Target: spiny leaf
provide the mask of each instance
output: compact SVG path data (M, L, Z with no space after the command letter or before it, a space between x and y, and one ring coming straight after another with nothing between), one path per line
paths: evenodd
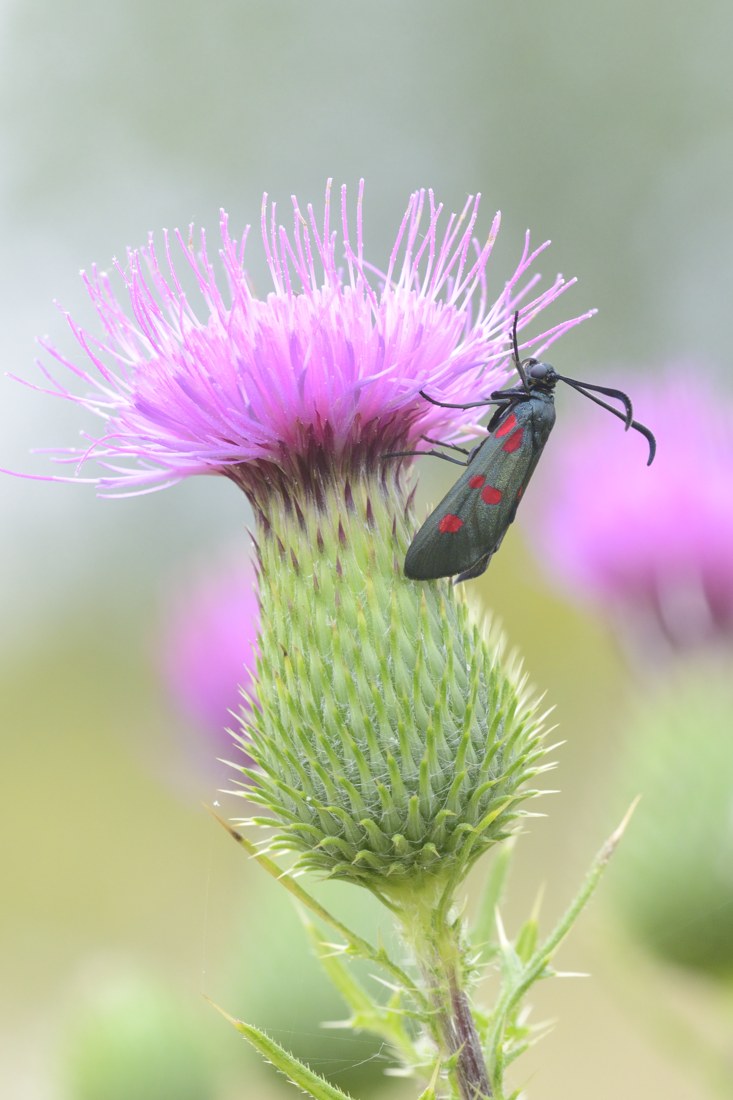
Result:
M512 961L512 965L504 969L503 989L494 1013L490 1030L485 1045L485 1049L497 1100L503 1096L502 1080L506 1057L504 1046L505 1030L515 1017L522 998L533 984L550 975L549 962L591 898L626 828L637 803L638 798L631 806L620 824L599 850L577 894L548 937L525 963L517 969L516 965L517 955Z
M328 1026L348 1026L366 1031L378 1036L389 1044L405 1064L411 1065L418 1064L419 1058L413 1040L405 1026L405 1020L410 1015L401 1008L404 990L394 990L388 1004L382 1004L372 998L341 959L332 953L330 946L321 939L315 926L303 916L305 927L318 958L325 972L352 1012L352 1019L343 1023L323 1025Z
M412 995L418 1004L425 1006L425 998L408 974L390 959L386 951L380 947L376 948L337 919L296 881L293 876L283 869L266 855L255 845L209 807L207 807L212 816L249 855L253 858L274 878L290 892L304 907L343 936L353 954L373 962L381 966L396 979L398 984Z
M354 1100L351 1096L331 1084L257 1028L231 1016L211 1000L213 1006L244 1036L259 1053L294 1084L314 1100Z

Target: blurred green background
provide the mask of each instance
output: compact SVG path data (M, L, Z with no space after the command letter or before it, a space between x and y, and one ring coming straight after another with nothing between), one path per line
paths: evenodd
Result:
M378 264L385 255L411 189L430 185L450 209L461 208L467 193L483 192L483 230L496 208L505 216L491 271L497 292L520 250L524 229L555 242L540 268L549 279L559 270L582 281L562 303L563 315L599 306L599 316L567 337L553 355L559 370L612 383L612 365L648 371L673 358L727 369L731 280L733 141L732 9L729 0L515 3L420 0L284 0L193 3L1 0L0 10L0 181L2 360L4 368L34 381L34 337L48 333L61 348L72 348L55 297L79 319L91 319L77 271L95 261L103 266L162 226L206 225L213 241L222 205L236 229L257 218L264 189L287 211L290 193L319 205L327 176L351 186L365 176L368 255ZM203 479L133 501L97 501L91 488L2 479L0 554L1 895L0 1095L19 1100L80 1100L70 1089L76 1031L117 990L124 1005L167 1003L175 1037L190 1027L220 1070L216 1098L288 1095L203 1000L205 993L314 1059L334 1058L336 1080L367 1095L348 1067L380 1068L379 1055L336 1032L319 1035L318 1020L340 1015L332 998L317 989L304 936L272 884L262 881L200 805L217 797L229 814L241 808L189 765L171 708L156 677L155 646L170 576L238 537L246 555L249 510L229 483ZM473 590L502 616L537 685L547 690L565 741L554 782L563 790L521 843L506 921L519 918L543 882L547 920L559 912L617 812L607 791L622 732L629 677L603 622L549 594L518 529L511 531L497 560ZM709 1011L706 989L640 961L620 939L601 895L560 957L562 966L594 976L546 985L535 996L536 1019L557 1018L553 1033L518 1068L536 1099L699 1096L697 1076L645 1023L645 1002L668 999ZM77 441L80 411L5 381L0 402L0 466L43 473L49 464L28 449ZM422 466L425 503L446 488L451 471ZM256 232L247 258L256 280L265 271ZM561 423L576 398L561 394ZM359 902L334 892L346 911Z

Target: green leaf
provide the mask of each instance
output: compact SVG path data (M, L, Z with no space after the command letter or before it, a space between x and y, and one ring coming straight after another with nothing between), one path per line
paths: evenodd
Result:
M268 1061L294 1084L314 1100L354 1100L351 1096L331 1084L257 1028L231 1016L213 1002L210 1002L251 1044Z
M418 1100L437 1100L437 1093L436 1088L443 1064L442 1059L438 1058L434 1065L429 1084L419 1095Z
M577 894L548 937L518 969L516 965L519 956L511 953L511 944L501 943L504 963L502 989L484 1046L497 1100L503 1097L503 1073L507 1060L506 1040L508 1031L515 1021L523 997L536 982L552 974L548 964L591 898L627 826L636 804L637 799L631 806L621 823L599 850ZM528 924L537 919L535 914Z
M533 915L523 924L517 937L515 942L516 952L524 964L530 960L537 948L539 937L539 923L536 917Z
M383 1004L372 997L351 972L343 960L343 951L336 946L323 941L314 925L303 915L304 924L319 961L325 972L352 1012L352 1018L343 1025L325 1025L330 1026L349 1026L372 1033L387 1042L406 1065L419 1065L420 1058L409 1032L404 1025L409 1014L402 1009L403 991L393 988L389 1003Z
M257 846L221 817L212 808L207 807L210 814L249 855L282 886L306 909L343 936L352 954L370 961L384 968L415 1000L418 1005L427 1009L427 1003L422 993L407 973L393 962L385 950L380 947L375 947L355 933L335 917L299 884L291 874L259 850Z

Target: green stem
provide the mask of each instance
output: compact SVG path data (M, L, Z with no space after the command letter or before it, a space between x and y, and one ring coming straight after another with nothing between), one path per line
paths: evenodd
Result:
M424 981L427 998L432 1010L432 1035L462 1100L489 1100L493 1097L480 1040L464 984L466 969L459 922L449 918L444 889L437 898L433 890L428 890L405 904L401 916L403 932L415 955L415 960Z

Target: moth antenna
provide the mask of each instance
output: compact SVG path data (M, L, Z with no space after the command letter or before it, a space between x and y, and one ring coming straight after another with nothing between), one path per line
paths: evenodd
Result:
M626 417L611 405L584 389L583 385L565 377L558 376L562 380L592 401L605 409L624 422L626 429L634 429L644 436L649 446L649 457L646 465L652 465L656 452L656 440L651 430L644 425L634 420L629 420L628 413ZM615 391L616 394L622 391ZM604 388L603 392L607 392Z
M647 466L651 465L656 454L656 440L654 435L650 429L641 423L634 420L631 424L631 428L642 434L647 441L649 446L649 457L647 461Z
M516 370L519 375L525 390L529 390L528 382L522 364L519 354L517 332L519 313L518 309L514 314L514 319L512 329L512 341L514 365Z
M558 379L572 385L581 392L588 390L606 395L614 398L620 401L624 406L626 413L627 428L629 428L633 419L633 409L631 400L626 393L617 389L594 384L587 383L576 379L570 379L565 376L558 375Z
M630 401L627 397L628 404L624 402L625 414L620 413L616 408L589 392L584 383L581 383L563 376L558 376L558 379L563 381L577 391L618 417L624 421L626 431L630 428L633 422L633 412ZM615 391L619 393L622 391Z

